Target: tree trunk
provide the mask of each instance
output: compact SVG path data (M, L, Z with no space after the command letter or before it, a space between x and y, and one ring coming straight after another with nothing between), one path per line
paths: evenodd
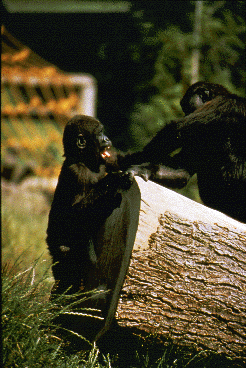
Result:
M139 224L130 264L124 284L120 294L116 316L119 326L131 328L133 331L153 333L165 338L171 338L173 342L182 345L197 347L197 349L212 349L234 357L246 358L246 225L239 222L217 211L213 210L152 182L145 183L142 179L136 178L141 192L141 204Z
M193 84L199 81L199 77L200 57L201 37L202 15L203 1L196 1L194 5L195 6L194 19L193 43L193 47L191 61L191 84Z

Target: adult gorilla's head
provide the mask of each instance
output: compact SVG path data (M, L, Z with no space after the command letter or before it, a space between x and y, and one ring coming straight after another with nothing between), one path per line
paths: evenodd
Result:
M218 96L229 96L230 94L226 88L219 84L210 83L206 82L197 82L189 87L184 96L181 100L180 104L185 115L188 115L204 105L207 102L212 100Z

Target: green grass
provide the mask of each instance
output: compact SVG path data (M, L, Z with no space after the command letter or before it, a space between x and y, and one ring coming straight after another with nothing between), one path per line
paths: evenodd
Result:
M18 211L14 208L6 208L3 202L2 213L2 330L2 352L3 366L11 368L57 367L72 368L101 368L109 367L116 368L125 367L146 368L150 367L167 368L221 368L244 367L240 362L233 361L226 357L210 351L204 351L199 353L175 346L170 342L161 343L152 335L143 338L137 338L124 341L124 336L117 332L109 337L105 344L99 344L98 347L87 344L85 349L78 349L70 344L68 340L59 331L53 321L54 317L64 312L71 313L77 302L74 296L62 296L52 303L49 299L50 292L53 282L51 270L51 261L45 241L45 236L47 224L47 214L33 215ZM78 340L83 342L83 336L78 335ZM115 349L110 349L110 344Z
M18 267L25 269L29 268L34 263L37 258L39 261L35 268L36 275L42 275L49 265L51 265L51 258L49 254L45 240L48 217L48 214L44 214L40 215L30 214L14 209L14 202L11 209L4 205L4 199L3 197L2 214L2 261L9 263L11 267L17 267L14 261L18 259ZM49 273L50 279L51 277L51 270Z
M2 278L2 318L3 366L6 367L67 367L95 367L94 362L97 358L98 350L94 345L90 352L82 351L71 354L67 353L68 343L61 338L57 330L57 326L53 324L53 318L64 312L71 313L71 309L76 303L73 296L61 296L55 301L49 302L49 287L46 281L48 270L44 274L39 280L35 280L35 268L36 264L25 270L21 270L16 275L16 269L20 267L16 262L13 267L3 267ZM82 340L84 340L82 336L76 335Z

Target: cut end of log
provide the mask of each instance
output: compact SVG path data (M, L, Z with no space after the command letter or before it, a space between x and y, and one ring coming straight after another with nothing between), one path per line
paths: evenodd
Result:
M210 225L215 224L233 231L239 231L246 232L246 225L220 212L207 207L171 190L150 181L146 183L143 179L136 177L137 182L141 193L141 203L139 225L134 246L134 249L141 249L148 248L149 236L156 231L159 225L159 217L167 212L172 213L181 218L187 219L188 221L195 222L203 222Z

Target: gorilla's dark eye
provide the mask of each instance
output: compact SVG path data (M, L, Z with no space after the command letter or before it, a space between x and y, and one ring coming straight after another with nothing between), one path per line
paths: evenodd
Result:
M205 102L209 100L210 100L210 94L208 90L203 90L202 92L201 90L200 97L201 97L203 102Z
M83 135L81 134L79 134L77 138L77 142L76 143L78 148L83 149L86 147L86 141Z

